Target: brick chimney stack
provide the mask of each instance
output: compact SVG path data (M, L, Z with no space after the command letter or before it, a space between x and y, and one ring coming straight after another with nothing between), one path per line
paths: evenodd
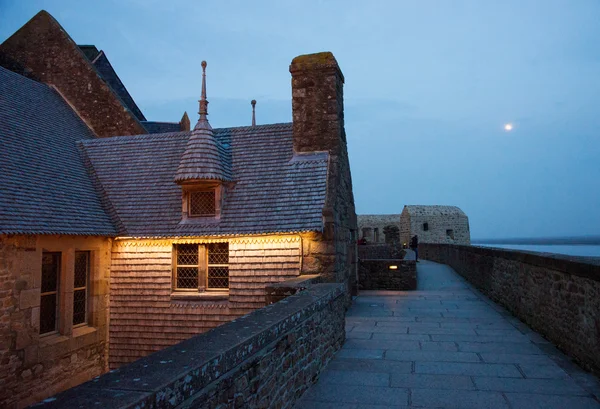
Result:
M332 155L338 155L341 147L345 148L343 92L344 77L335 58L331 52L322 52L314 54L302 55L294 58L290 66L290 72L292 76L292 95L294 151L298 153L320 151L328 151Z

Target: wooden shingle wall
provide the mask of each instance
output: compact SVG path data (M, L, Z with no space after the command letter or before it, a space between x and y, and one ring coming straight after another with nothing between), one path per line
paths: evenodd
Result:
M189 242L210 242L211 240L192 239L186 240L116 240L113 245L111 277L110 324L110 341L109 366L114 368L179 342L250 312L265 305L264 286L300 275L301 241L299 236L250 237L216 241L229 241L230 290L228 298L182 300L172 295L172 252L174 243Z

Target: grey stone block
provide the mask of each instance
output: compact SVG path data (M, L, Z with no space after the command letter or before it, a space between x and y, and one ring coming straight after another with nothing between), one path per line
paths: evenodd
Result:
M469 390L474 390L475 388L470 376L441 375L419 374L392 374L391 379L391 386L394 387L413 388L434 389L446 389Z
M415 373L434 374L460 375L473 376L511 377L518 378L523 378L516 366L509 364L466 363L464 362L415 362Z
M431 337L433 341L465 342L471 342L490 343L497 342L500 340L496 337L480 336L467 335L455 334L432 334ZM511 342L530 343L530 340L522 334L520 338L513 338L504 340L507 342Z
M337 357L330 362L327 368L329 370L344 371L357 371L367 373L367 372L390 373L396 373L407 374L412 372L412 362L405 362L374 359L340 359Z
M444 351L457 352L458 348L454 342L424 342L419 343L421 344L421 350L426 351Z
M526 363L524 364L519 364L519 366L527 378L557 379L561 379L568 378L568 374L561 368L555 364L542 365Z
M462 390L417 389L416 389L411 390L412 406L441 407L448 409L456 408L465 409L482 409L486 408L493 409L508 409L509 407L501 393L495 392L470 391Z
M383 386L387 388L390 384L390 374L386 373L351 371L337 371L328 369L319 375L319 382L332 384L345 385Z
M353 349L370 349L393 350L420 350L419 341L404 341L382 340L368 339L366 340L350 339L345 342L344 348Z
M316 383L305 394L305 399L327 402L346 403L357 403L381 405L401 405L408 406L408 389L382 387L354 385L351 387L333 387L329 384Z
M350 349L345 347L337 353L336 357L340 358L359 359L383 359L384 350L368 349Z
M560 396L552 395L546 395L519 393L504 393L510 403L512 409L600 409L600 403L591 398L587 397Z
M522 364L545 365L551 365L553 364L552 360L545 355L531 354L498 353L479 353L485 363L507 363Z
M428 362L480 362L479 358L475 353L453 352L429 351L398 351L390 350L386 352L385 358L391 360L407 361Z
M456 328L428 328L408 327L408 333L421 334L437 334L435 335L444 334L452 334L471 335L475 338L477 335L474 329Z
M561 379L528 379L506 378L480 377L473 377L477 389L482 390L508 392L516 392L540 394L561 395L588 396L588 393L571 380Z
M543 354L543 352L532 343L499 342L491 343L469 342L458 342L459 351L466 352L479 352L508 353L535 354Z
M374 333L372 339L377 340L403 341L430 341L431 337L427 334L400 334L378 333Z
M363 339L361 340L371 339L373 334L370 332L347 332L346 335L346 339Z

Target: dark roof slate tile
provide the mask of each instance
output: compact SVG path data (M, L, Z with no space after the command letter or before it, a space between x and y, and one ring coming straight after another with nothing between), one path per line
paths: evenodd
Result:
M229 170L233 186L227 190L220 220L203 223L181 223L181 188L173 181L192 132L185 132L118 137L83 141L84 149L103 188L125 230L124 234L135 237L158 237L236 235L314 231L322 231L322 214L325 198L329 156L325 153L293 156L292 124L274 124L249 127L214 129L214 137L218 143L220 159L231 166Z
M77 141L93 139L94 135L72 110L59 94L46 85L34 81L0 67L0 173L0 234L69 234L114 236L116 232L111 220L105 210L83 163Z

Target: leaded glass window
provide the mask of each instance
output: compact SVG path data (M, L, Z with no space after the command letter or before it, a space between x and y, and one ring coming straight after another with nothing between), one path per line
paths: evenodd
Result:
M228 247L228 243L212 243L208 245L208 266L207 285L207 289L225 289L229 287L229 271L228 258L229 254Z
M44 334L56 332L58 327L58 297L60 273L61 252L44 252L42 255L42 274L40 312L40 334Z
M83 324L87 323L87 309L88 287L90 264L90 252L86 251L76 251L75 254L74 277L74 287L73 310L73 325Z
M215 216L216 212L215 192L213 189L208 191L191 191L189 194L189 216L194 217L203 217Z
M194 289L205 290L217 290L228 289L229 285L229 254L228 243L212 243L207 245L199 244L177 244L175 247L175 269L174 287L178 290L189 290Z

